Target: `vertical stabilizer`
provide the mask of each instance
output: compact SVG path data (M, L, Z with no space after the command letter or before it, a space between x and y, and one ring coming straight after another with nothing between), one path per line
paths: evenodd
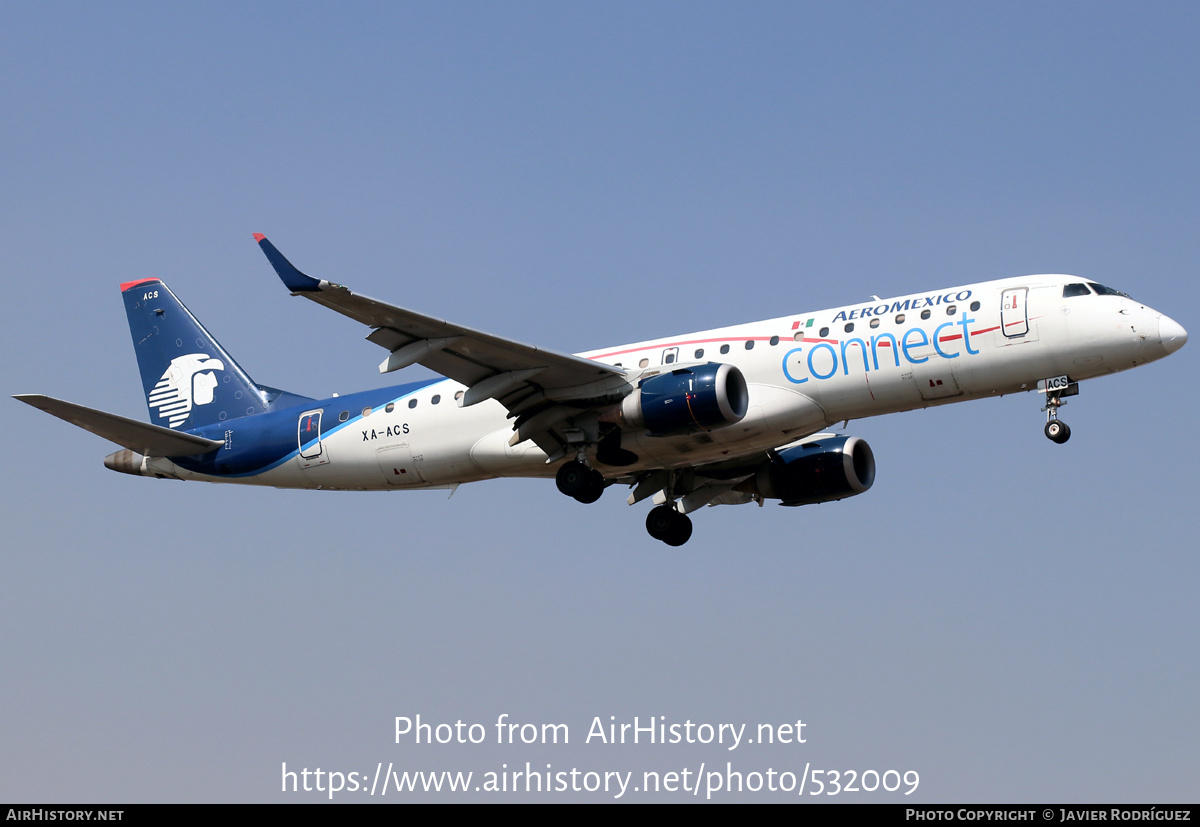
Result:
M160 279L148 279L121 284L121 288L152 423L172 429L188 430L225 420L260 413L267 409L268 397L176 297Z

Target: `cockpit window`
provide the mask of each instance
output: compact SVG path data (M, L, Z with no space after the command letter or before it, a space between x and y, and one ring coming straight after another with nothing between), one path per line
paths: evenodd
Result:
M1065 284L1063 291L1063 298L1090 295L1091 292L1086 284L1082 283Z
M1114 295L1127 298L1131 298L1127 293L1110 288L1093 282L1088 284L1098 295Z

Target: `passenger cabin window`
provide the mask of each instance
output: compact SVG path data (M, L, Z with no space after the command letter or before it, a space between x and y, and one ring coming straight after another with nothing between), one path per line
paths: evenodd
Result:
M644 368L648 367L649 363L649 358L644 358L639 361L639 367Z
M873 329L879 327L881 321L877 318L873 318L871 321L869 326Z
M797 331L793 336L793 341L802 341L805 335L804 331Z
M720 349L720 354L727 354L730 348L728 344L723 344Z
M973 301L970 306L970 310L974 312L979 310L981 305L979 301Z
M702 349L697 349L694 353L694 358L699 359L703 358L704 354L704 349L700 348Z
M905 318L905 314L901 313L896 315L895 320L894 320L896 324L903 324Z
M418 399L414 398L409 401L408 406L411 410L417 406L417 400Z
M339 422L346 422L350 417L349 411L342 411L339 416Z
M745 350L749 350L753 349L754 345L754 340L747 340L745 343Z
M1090 295L1091 292L1086 284L1082 283L1066 284L1063 289L1063 298L1075 297L1080 296Z
M920 316L922 320L926 320L930 318L931 314L931 310L923 310Z
M949 317L955 315L957 310L956 305L948 305L946 312Z
M778 336L772 336L769 341L770 346L777 346L780 340Z
M388 402L385 408L385 413L392 413L395 408L395 404L392 402Z
M819 337L824 338L828 336L829 332L829 327L822 327L819 331Z
M431 404L435 405L439 404L441 398L440 395L435 395L430 399Z
M844 326L844 330L847 334L853 332L855 326L853 322L849 322Z

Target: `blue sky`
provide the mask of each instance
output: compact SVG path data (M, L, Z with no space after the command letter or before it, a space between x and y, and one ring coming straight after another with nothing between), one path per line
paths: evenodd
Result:
M379 353L356 324L286 295L250 236L263 231L302 269L393 303L568 352L1009 275L1069 271L1118 287L1194 329L1198 295L1197 8L1191 3L820 4L5 4L0 7L0 247L5 393L39 392L146 419L117 283L161 276L257 381L315 396L379 386ZM916 795L849 795L850 801L1175 801L1195 799L1198 673L1194 503L1196 360L1191 346L1159 364L1085 384L1063 413L1075 434L1062 448L1043 438L1037 397L1009 397L849 424L874 447L880 475L868 495L825 506L704 509L688 546L670 551L644 535L644 507L627 508L618 491L585 508L540 481L494 481L445 492L356 494L259 490L134 479L102 468L107 443L12 401L0 407L10 441L2 502L5 574L0 584L0 799L39 801L280 801L280 765L361 771L389 761L409 769L489 770L514 763L642 772L731 760L741 769L914 769L923 779ZM746 723L806 721L808 744L737 749L582 744L593 717ZM395 745L393 718L569 723L572 744L544 747Z

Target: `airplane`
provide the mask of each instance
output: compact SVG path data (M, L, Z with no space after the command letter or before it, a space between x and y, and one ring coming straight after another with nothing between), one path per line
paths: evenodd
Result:
M868 491L876 474L874 454L864 439L827 431L838 422L1023 391L1042 394L1046 437L1063 444L1072 433L1058 412L1083 381L1164 358L1187 343L1182 325L1115 289L1072 275L1027 275L866 302L570 355L524 344L358 295L347 287L302 273L262 234L253 235L287 290L364 324L370 341L387 351L381 374L419 363L442 377L318 400L256 383L158 278L138 279L121 286L152 425L35 393L15 398L123 446L103 460L115 472L158 478L324 490L456 489L462 483L502 477L554 477L559 491L583 504L597 501L610 485L629 485L628 504L653 499L645 525L650 536L671 546L684 545L693 533L690 514L703 506L778 500L785 507L836 501Z

